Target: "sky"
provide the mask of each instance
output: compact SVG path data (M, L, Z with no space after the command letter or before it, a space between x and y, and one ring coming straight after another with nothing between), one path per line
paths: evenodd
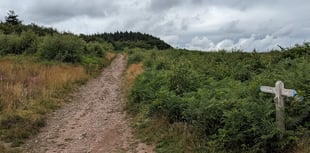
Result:
M240 49L246 51L268 51L274 49L279 49L278 45L285 47L291 47L298 43L310 42L310 0L0 0L0 20L4 22L4 18L9 10L14 10L21 20L26 24L34 23L36 24L55 28L60 31L72 32L78 34L82 33L86 34L121 31L133 31L151 34L165 41L176 48L184 48L194 50L201 50L206 51L223 49L232 50Z

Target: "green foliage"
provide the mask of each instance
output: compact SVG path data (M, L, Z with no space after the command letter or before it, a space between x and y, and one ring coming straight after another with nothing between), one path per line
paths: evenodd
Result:
M1 120L0 124L1 130L0 135L2 136L1 139L3 139L8 140L13 142L13 145L17 146L21 144L23 139L27 138L32 134L38 131L39 128L44 126L45 124L45 122L43 116L31 117L27 116L23 116L19 114L15 114L15 113L8 116L3 117L6 119ZM5 134L1 132L6 132Z
M291 59L299 57L309 56L310 52L310 42L307 42L301 45L297 44L296 43L295 47L291 48L292 49L287 49L287 51L283 53L283 57L286 58L291 58Z
M66 33L61 34L51 28L40 27L34 24L28 25L24 25L20 24L16 25L8 24L4 24L0 23L0 56L5 56L9 54L15 55L20 54L28 56L33 56L39 60L43 60L48 63L54 61L81 64L85 67L88 75L94 76L98 74L102 69L104 67L108 65L110 61L106 57L106 51L113 51L113 47L112 44L104 41L94 41L86 42L82 39L74 34Z
M157 48L161 50L173 48L171 46L158 38L155 37L147 34L143 34L139 32L129 32L125 32L105 33L101 34L87 35L81 35L81 36L84 40L88 42L91 41L106 41L111 43L116 50L122 50L126 48L130 48L130 49L134 48L138 48L149 49Z
M179 64L175 64L173 68L172 67L172 72L168 79L169 79L169 87L170 91L174 91L177 95L181 95L181 96L185 93L197 90L197 89L199 86L199 75L193 71L193 67L192 67L190 62L188 61L184 62L183 60L183 62Z
M91 55L97 57L103 57L105 56L105 52L107 51L111 51L113 50L113 46L109 43L105 42L98 43L100 42L88 42L86 46L86 51L85 49L84 54Z
M88 55L83 55L81 59L81 62L84 66L86 70L87 74L92 75L90 76L94 76L100 73L102 69L103 68L107 66L110 62L109 63L108 59L101 57L94 56Z
M35 34L31 31L25 31L18 35L10 35L0 34L0 53L1 55L12 54L21 54L25 52L34 52L35 48L36 50L35 42L37 38Z
M128 63L128 64L132 64L142 62L143 59L143 55L139 52L134 52L134 53L131 51L128 53L133 55L129 56Z
M188 125L196 131L195 137L190 138L197 142L189 147L196 148L197 152L209 152L211 149L214 152L282 152L293 147L296 143L305 133L309 132L310 118L310 92L310 76L309 43L302 44L295 47L282 52L276 51L268 53L217 52L210 52L206 53L200 52L188 52L180 50L157 51L129 50L129 63L143 62L145 67L145 72L139 77L130 94L129 103L129 109L137 114L142 113L146 118L150 118L156 120L163 118L168 120L169 125L163 126L173 126L176 124L181 124ZM285 88L295 88L300 96L305 97L305 100L301 102L292 98L285 98L286 131L282 140L278 139L279 133L280 132L275 123L275 108L272 94L261 93L258 88L262 85L274 86L274 83L278 80L282 80L285 84ZM171 142L160 145L160 150L164 150L167 152L176 152L170 146L175 144ZM193 152L188 150L183 150L183 152ZM143 127L147 128L147 124Z
M58 35L54 36L46 36L43 38L43 42L39 45L38 49L40 57L41 57L48 60L55 60L63 62L70 62L74 63L82 61L81 60L81 56L84 48L86 44L83 40L71 35Z
M27 31L23 31L20 36L22 40L24 45L23 52L23 53L28 54L32 54L36 53L39 41L38 38L38 36L31 30Z

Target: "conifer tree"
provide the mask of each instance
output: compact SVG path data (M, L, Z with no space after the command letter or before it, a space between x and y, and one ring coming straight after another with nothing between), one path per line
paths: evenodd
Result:
M9 12L8 12L6 17L5 18L5 23L8 23L13 25L17 25L22 23L23 22L18 19L18 15L16 14L15 13L13 10L9 10Z

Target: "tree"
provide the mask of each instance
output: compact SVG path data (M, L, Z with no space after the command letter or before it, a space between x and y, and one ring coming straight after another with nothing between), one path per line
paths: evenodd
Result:
M23 22L18 19L18 15L16 14L15 13L13 10L9 10L9 12L8 12L6 17L5 18L5 23L8 23L13 25L17 25L22 23Z

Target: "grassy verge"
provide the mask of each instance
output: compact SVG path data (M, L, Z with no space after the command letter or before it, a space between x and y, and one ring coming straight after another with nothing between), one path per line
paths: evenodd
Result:
M35 58L22 56L8 56L0 58L0 136L3 141L7 143L8 142L14 147L19 146L28 137L37 133L39 129L45 125L45 119L47 114L63 105L65 102L65 97L76 88L86 82L90 78L98 74L104 66L108 65L115 55L114 56L110 55L109 59L107 58L97 63L96 68L90 68L85 64L68 64L56 62L45 62L39 61ZM6 152L5 149L9 145L0 144L0 152Z

